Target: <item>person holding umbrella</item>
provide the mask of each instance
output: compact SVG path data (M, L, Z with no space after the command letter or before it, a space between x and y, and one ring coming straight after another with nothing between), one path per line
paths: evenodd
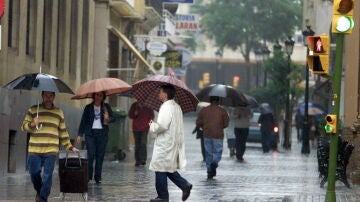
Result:
M207 167L208 179L212 179L216 174L216 169L221 159L223 148L224 129L228 126L229 122L229 116L225 109L220 106L219 105L220 98L216 96L210 96L210 105L202 109L198 115L196 122L196 125L203 128L204 144L205 145L206 159L205 157Z
M53 102L55 98L55 92L46 91L42 91L41 95L42 97L42 104L38 106L36 105L29 108L22 123L21 129L26 132L30 133L28 152L29 153L27 165L36 194L35 202L46 202L50 194L52 183L52 176L55 165L56 155L59 151L59 142L68 150L75 152L79 150L72 146L67 130L64 119L64 114L62 110L54 106ZM43 175L41 175L42 169L43 171ZM42 125L42 128L37 126Z
M109 104L104 102L106 95L105 91L93 93L93 102L87 105L86 106L83 112L80 124L78 131L77 143L80 144L81 142L81 137L85 136L85 142L87 150L88 156L88 171L89 181L91 181L94 177L96 184L100 184L102 179L102 166L105 154L106 147L108 140L108 133L109 129L108 124L115 121L112 110ZM95 173L94 170L94 160L95 162Z
M184 201L189 197L192 187L193 186L176 171L179 170L183 170L186 164L185 151L184 135L183 116L183 112L178 103L173 100L176 92L174 85L166 84L161 86L160 87L160 91L158 97L162 103L160 107L158 117L156 122L152 120L149 122L150 132L155 135L155 139L152 159L151 160L149 169L155 171L156 190L158 195L157 198L149 200L152 202L162 202L169 201L169 196L167 182L167 177L178 186L182 191L182 200Z
M260 124L260 128L262 141L262 145L263 153L267 153L270 151L272 138L272 132L275 125L275 122L272 110L269 104L268 103L264 103L260 106L260 110L261 114L259 118L258 123Z

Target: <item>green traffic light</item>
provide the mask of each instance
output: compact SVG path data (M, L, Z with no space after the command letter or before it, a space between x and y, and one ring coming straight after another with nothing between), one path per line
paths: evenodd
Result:
M345 32L353 28L354 26L354 22L352 18L347 16L342 16L338 19L337 23L336 28L337 31L341 32Z
M328 124L326 125L325 126L325 130L328 132L332 132L333 130L332 126Z

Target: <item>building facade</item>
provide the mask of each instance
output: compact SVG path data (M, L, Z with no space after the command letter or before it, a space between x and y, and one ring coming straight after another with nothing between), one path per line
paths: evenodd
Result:
M96 78L107 77L119 78L131 84L136 71L138 75L146 75L149 65L133 44L133 36L137 34L145 34L162 21L160 14L151 5L160 1L124 0L79 0L75 1L69 0L5 0L5 12L0 22L1 26L0 73L0 85L4 85L19 76L28 73L42 72L54 75L61 79L73 89L75 89L85 82ZM0 123L5 126L0 129L0 163L0 175L10 172L24 171L26 162L27 134L20 130L20 126L27 108L41 98L38 93L26 91L11 91L0 89L0 95L3 101L0 105ZM77 135L77 128L82 113L82 109L90 100L75 101L70 99L72 95L58 94L56 98L56 105L60 105L64 111L68 128L72 139ZM110 104L115 108L127 109L130 104L129 99L114 96L109 99ZM124 139L122 147L127 147L129 130L126 126L122 135Z

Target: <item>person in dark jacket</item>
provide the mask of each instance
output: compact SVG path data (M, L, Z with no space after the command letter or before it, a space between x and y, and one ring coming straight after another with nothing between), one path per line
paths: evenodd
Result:
M97 184L100 184L102 179L101 175L102 173L102 166L104 158L106 147L108 140L108 133L109 129L108 124L114 121L113 113L109 104L104 103L106 96L105 92L98 92L93 94L93 102L85 106L78 131L77 143L80 144L81 142L81 137L85 136L85 141L87 150L88 158L88 170L89 182L94 178ZM95 173L93 172L94 162L95 160Z
M208 179L212 179L216 174L216 170L221 159L223 148L224 128L228 127L229 121L229 116L227 112L224 108L219 105L220 98L215 96L210 96L210 105L202 109L199 113L196 122L196 126L203 128L203 133L205 150L206 158L205 158L207 169Z
M258 123L262 124L261 125L260 127L262 140L262 148L264 153L270 152L269 151L271 147L272 135L272 134L275 123L274 118L272 113L262 113L259 118Z

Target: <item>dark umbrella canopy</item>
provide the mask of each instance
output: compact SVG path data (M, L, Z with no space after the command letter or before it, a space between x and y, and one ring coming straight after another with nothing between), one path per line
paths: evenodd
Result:
M247 101L247 105L246 106L251 108L255 108L259 106L258 102L257 101L254 97L244 94L245 97Z
M260 104L260 108L259 106L260 112L262 114L269 114L273 113L273 111L271 107L268 103L264 103Z
M38 73L33 73L31 74L25 74L15 79L4 86L4 88L11 90L19 89L35 91L48 91L58 93L58 92L63 93L65 93L74 94L72 90L62 81L56 77L48 74Z
M159 93L161 85L170 84L174 86L176 91L174 100L179 104L184 114L185 113L195 111L198 103L199 102L195 95L188 89L185 83L179 80L172 75L168 76L160 75L154 75L156 76L149 77L141 80L135 83L131 91L132 94L138 101L143 103L154 110L158 111L162 103L159 98Z
M210 97L212 96L216 96L221 97L220 104L226 106L234 106L232 107L241 106L245 106L247 105L247 101L245 96L241 93L240 93L235 89L233 87L220 84L213 84L206 87L197 93L196 95L200 101L205 102L210 102Z

